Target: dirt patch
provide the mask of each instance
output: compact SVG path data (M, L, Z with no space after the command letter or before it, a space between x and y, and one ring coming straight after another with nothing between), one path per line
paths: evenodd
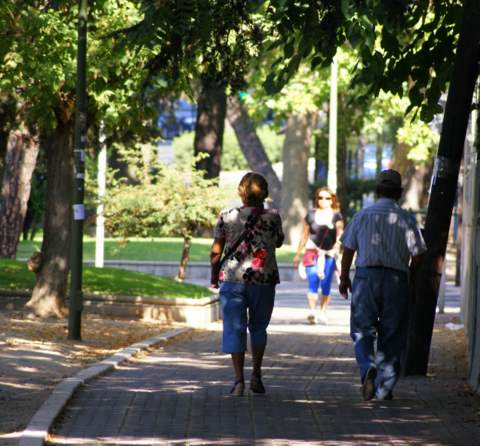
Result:
M4 446L17 445L19 435L56 385L65 378L73 375L82 368L107 357L119 350L131 344L159 334L171 327L154 323L108 319L86 314L82 321L82 342L68 340L68 320L50 320L29 319L27 312L2 310L0 317L0 443Z

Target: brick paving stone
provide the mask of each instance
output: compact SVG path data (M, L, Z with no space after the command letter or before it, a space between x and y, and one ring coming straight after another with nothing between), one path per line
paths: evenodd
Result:
M174 343L130 363L85 385L73 398L55 426L52 444L80 444L84 441L101 445L127 444L198 445L333 445L337 446L380 445L480 445L480 400L459 387L461 369L456 367L447 368L448 376L409 377L401 379L393 401L362 401L358 374L348 330L349 311L347 303L335 295L330 312L330 326L311 326L306 324L306 304L302 285L284 284L279 289L264 362L264 382L267 388L267 395L255 395L248 392L249 378L251 371L250 356L246 362L246 397L237 399L228 394L233 380L229 356L220 352L221 326L214 323L209 331L199 331L190 341ZM433 367L448 361L440 346L432 355ZM450 307L454 310L459 304L458 294L450 292ZM431 346L435 347L435 334Z

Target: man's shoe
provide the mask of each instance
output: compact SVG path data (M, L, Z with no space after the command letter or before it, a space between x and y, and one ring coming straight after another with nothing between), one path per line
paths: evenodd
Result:
M252 375L251 378L250 383L250 387L251 391L255 393L262 394L266 392L266 390L264 386L260 377L256 375Z
M393 394L391 391L385 392L385 390L381 388L376 390L375 398L378 400L389 401L390 401L394 399Z
M362 394L364 401L368 401L372 399L375 393L375 380L377 373L376 367L369 367L365 375L362 386Z
M310 314L309 316L308 314L307 320L310 325L315 325L316 323L316 316L314 314Z

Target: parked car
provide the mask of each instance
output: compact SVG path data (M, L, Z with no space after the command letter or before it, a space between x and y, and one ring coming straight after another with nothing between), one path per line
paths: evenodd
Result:
M196 105L190 103L184 100L178 100L164 104L161 108L157 124L160 129L165 140L171 140L175 137L186 131L190 131L194 130L195 126L197 109Z

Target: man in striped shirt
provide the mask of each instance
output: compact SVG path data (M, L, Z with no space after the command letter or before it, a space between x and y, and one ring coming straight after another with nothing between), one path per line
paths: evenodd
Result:
M392 399L394 387L399 377L401 351L405 341L408 298L408 277L410 258L415 265L420 262L422 253L427 249L419 228L414 218L406 211L400 208L398 201L402 194L401 177L397 171L390 169L380 172L376 182L376 194L378 199L375 204L356 213L346 228L340 240L343 246L339 291L344 298L348 300L348 291L352 292L351 307L350 330L362 383L362 392L364 400L376 399ZM356 265L353 287L350 281L349 271L356 252ZM376 353L375 340L378 335Z

